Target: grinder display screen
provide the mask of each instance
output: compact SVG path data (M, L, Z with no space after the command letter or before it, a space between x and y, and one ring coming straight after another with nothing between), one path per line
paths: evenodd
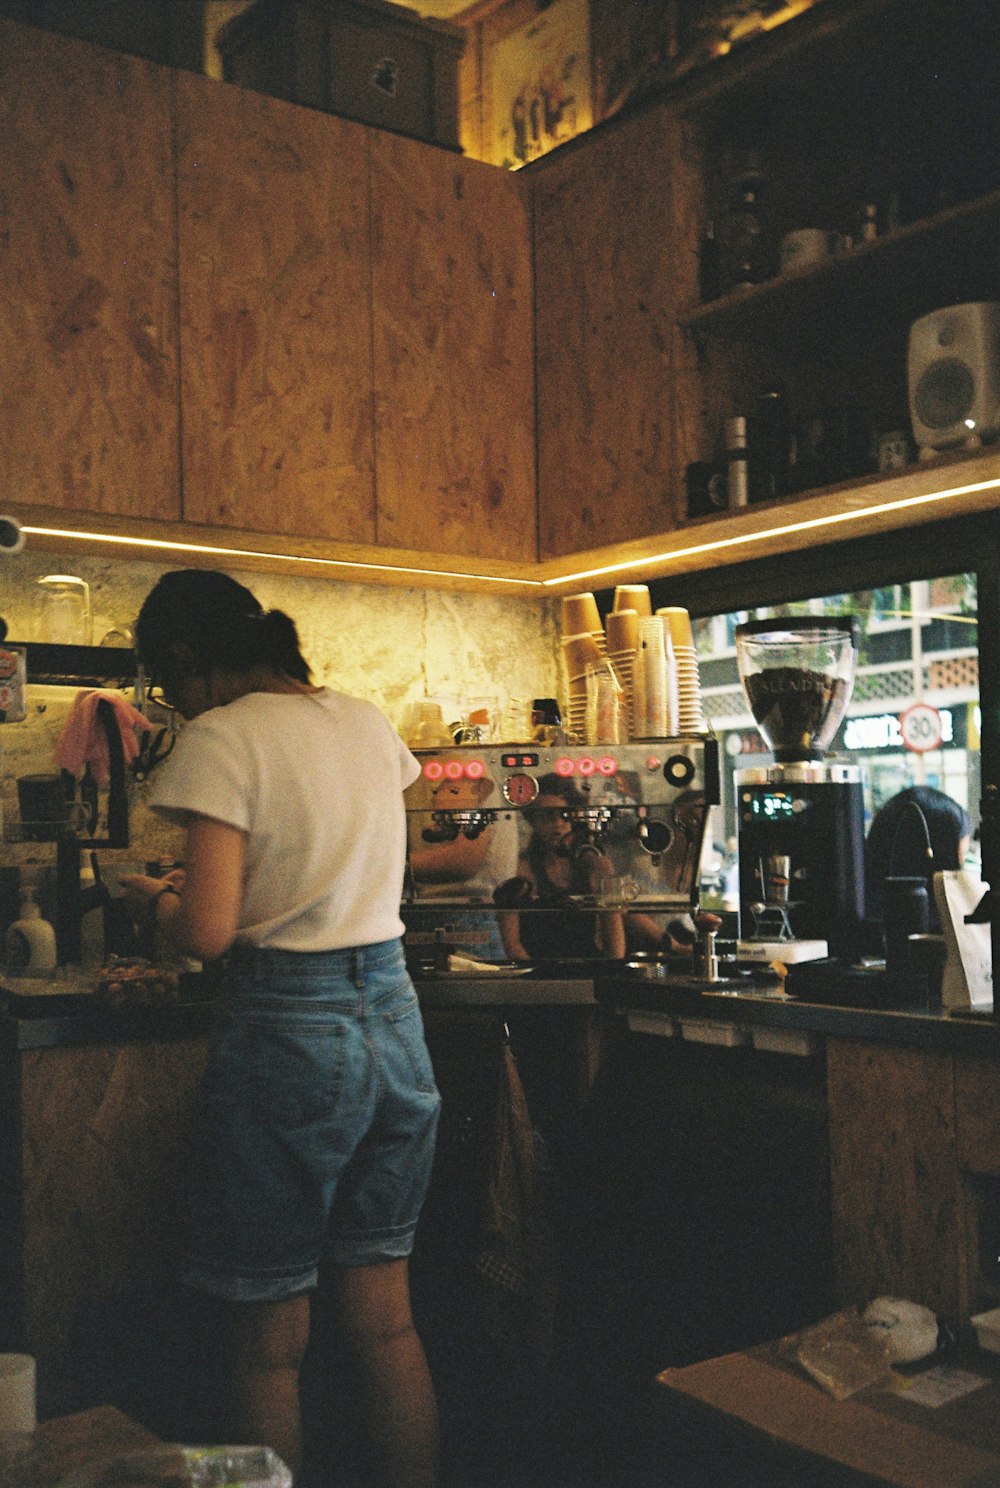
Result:
M750 811L753 816L767 820L789 819L796 813L796 803L793 797L783 792L767 792L769 793L754 795L750 801Z

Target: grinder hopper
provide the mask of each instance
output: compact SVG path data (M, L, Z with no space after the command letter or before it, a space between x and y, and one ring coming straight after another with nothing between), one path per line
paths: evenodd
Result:
M780 618L747 622L737 627L735 639L741 681L758 728L779 763L820 759L826 754L846 711L852 693L861 627L857 616Z

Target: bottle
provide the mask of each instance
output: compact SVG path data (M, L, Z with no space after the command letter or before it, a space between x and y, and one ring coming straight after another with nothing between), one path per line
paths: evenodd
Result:
M83 907L80 923L81 949L81 965L86 968L100 965L104 957L104 899L100 892L94 868L88 863L81 863L80 876L80 900Z
M721 293L721 268L720 249L714 222L710 220L706 224L700 243L698 269L699 295L702 303L708 303L718 298Z
M764 240L760 215L758 190L755 184L747 182L740 186L738 199L729 216L726 246L724 280L726 289L758 283L766 277L764 266Z
M6 970L13 975L25 977L45 976L54 972L57 964L56 938L53 926L42 918L41 911L36 901L34 887L26 886L23 893L19 917L7 930L4 945Z
M729 510L737 510L747 506L749 498L749 460L747 420L742 414L726 419L725 430L728 504Z
M878 213L877 204L873 202L867 202L862 206L859 233L859 241L864 242L872 242L878 237Z
M758 396L750 437L750 499L755 502L778 499L788 494L790 475L790 434L785 396L779 387L771 387Z

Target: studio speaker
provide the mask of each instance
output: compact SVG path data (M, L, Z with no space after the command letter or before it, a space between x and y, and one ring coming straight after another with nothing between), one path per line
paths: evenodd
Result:
M922 456L928 457L938 450L963 445L975 446L1000 433L1000 303L976 302L944 307L922 317L911 324L908 351L908 383L910 412L914 436Z

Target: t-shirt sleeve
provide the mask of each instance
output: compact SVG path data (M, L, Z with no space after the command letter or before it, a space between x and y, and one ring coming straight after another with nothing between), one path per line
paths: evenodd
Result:
M399 749L401 782L404 789L415 781L421 773L421 766L402 739L397 736Z
M236 739L207 718L186 725L171 755L157 773L149 801L152 810L181 826L186 826L192 815L206 816L245 831L250 829L253 774Z

